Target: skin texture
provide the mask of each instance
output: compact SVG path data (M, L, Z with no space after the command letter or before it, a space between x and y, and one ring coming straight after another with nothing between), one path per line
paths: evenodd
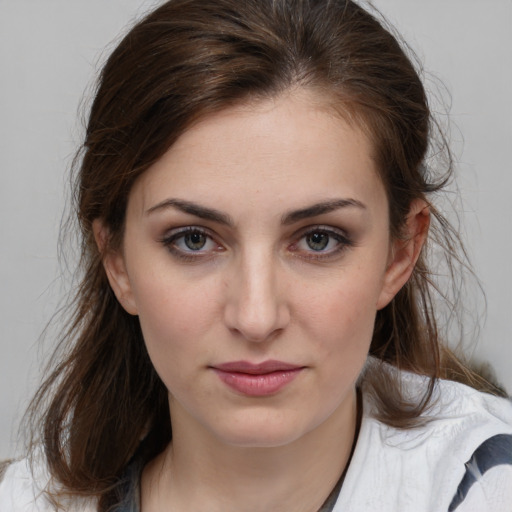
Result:
M368 354L376 311L386 305L410 275L428 227L428 212L422 203L413 203L407 225L407 241L390 241L387 197L371 156L371 144L361 130L326 112L313 92L298 90L274 99L233 107L207 118L184 133L168 152L135 183L130 195L122 250L105 253L105 266L112 286L125 311L139 316L145 340L153 364L168 390L174 440L167 450L144 470L142 485L142 511L147 512L171 505L183 510L317 511L344 468L354 439L356 411L355 384ZM274 359L299 367L296 376L277 391L263 396L249 396L225 384L215 368L232 361L248 361L255 364ZM98 220L94 227L99 245L105 247L106 231ZM319 203L327 211L306 211Z

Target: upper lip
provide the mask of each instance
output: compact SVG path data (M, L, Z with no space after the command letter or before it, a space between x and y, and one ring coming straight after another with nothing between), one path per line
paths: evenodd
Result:
M275 360L268 360L260 363L252 363L248 361L236 361L219 364L212 366L215 369L226 372L234 372L258 375L259 374L265 374L274 372L296 370L302 368L302 366Z

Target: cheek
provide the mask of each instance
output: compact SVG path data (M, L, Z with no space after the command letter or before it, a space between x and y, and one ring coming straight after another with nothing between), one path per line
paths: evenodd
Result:
M201 358L200 341L210 329L220 314L219 286L214 282L203 280L200 287L195 286L193 281L184 278L178 273L174 274L153 272L133 278L133 289L143 336L151 359L157 371L163 380L174 373L183 371L179 363L184 358Z
M299 307L300 311L297 316L302 324L303 328L308 330L311 338L321 347L324 357L350 360L365 357L372 338L377 307L376 306L381 287L382 275L378 272L372 272L367 268L361 268L361 271L343 271L337 279L332 279L314 294L306 298Z
M141 323L147 328L158 332L167 331L174 331L186 336L208 321L212 309L219 301L215 295L218 287L214 279L201 279L166 267L160 268L156 266L152 271L132 275L132 287Z

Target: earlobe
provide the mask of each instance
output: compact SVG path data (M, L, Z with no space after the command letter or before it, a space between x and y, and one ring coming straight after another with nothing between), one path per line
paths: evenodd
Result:
M109 232L100 219L93 220L93 232L97 246L102 257L102 262L110 285L119 302L128 313L132 315L137 315L138 311L134 299L130 280L126 268L124 257L120 250L109 248Z
M385 273L383 286L377 304L377 309L383 309L406 283L410 277L413 271L423 246L427 237L430 221L430 210L427 202L421 199L417 199L412 202L404 228L404 236L401 238L392 242L391 254L389 263Z

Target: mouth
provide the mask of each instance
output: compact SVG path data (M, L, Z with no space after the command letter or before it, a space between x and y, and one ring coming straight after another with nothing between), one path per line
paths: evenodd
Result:
M236 392L248 396L265 396L274 395L294 380L306 367L275 360L270 360L256 364L245 361L237 361L220 364L211 367L223 383Z

